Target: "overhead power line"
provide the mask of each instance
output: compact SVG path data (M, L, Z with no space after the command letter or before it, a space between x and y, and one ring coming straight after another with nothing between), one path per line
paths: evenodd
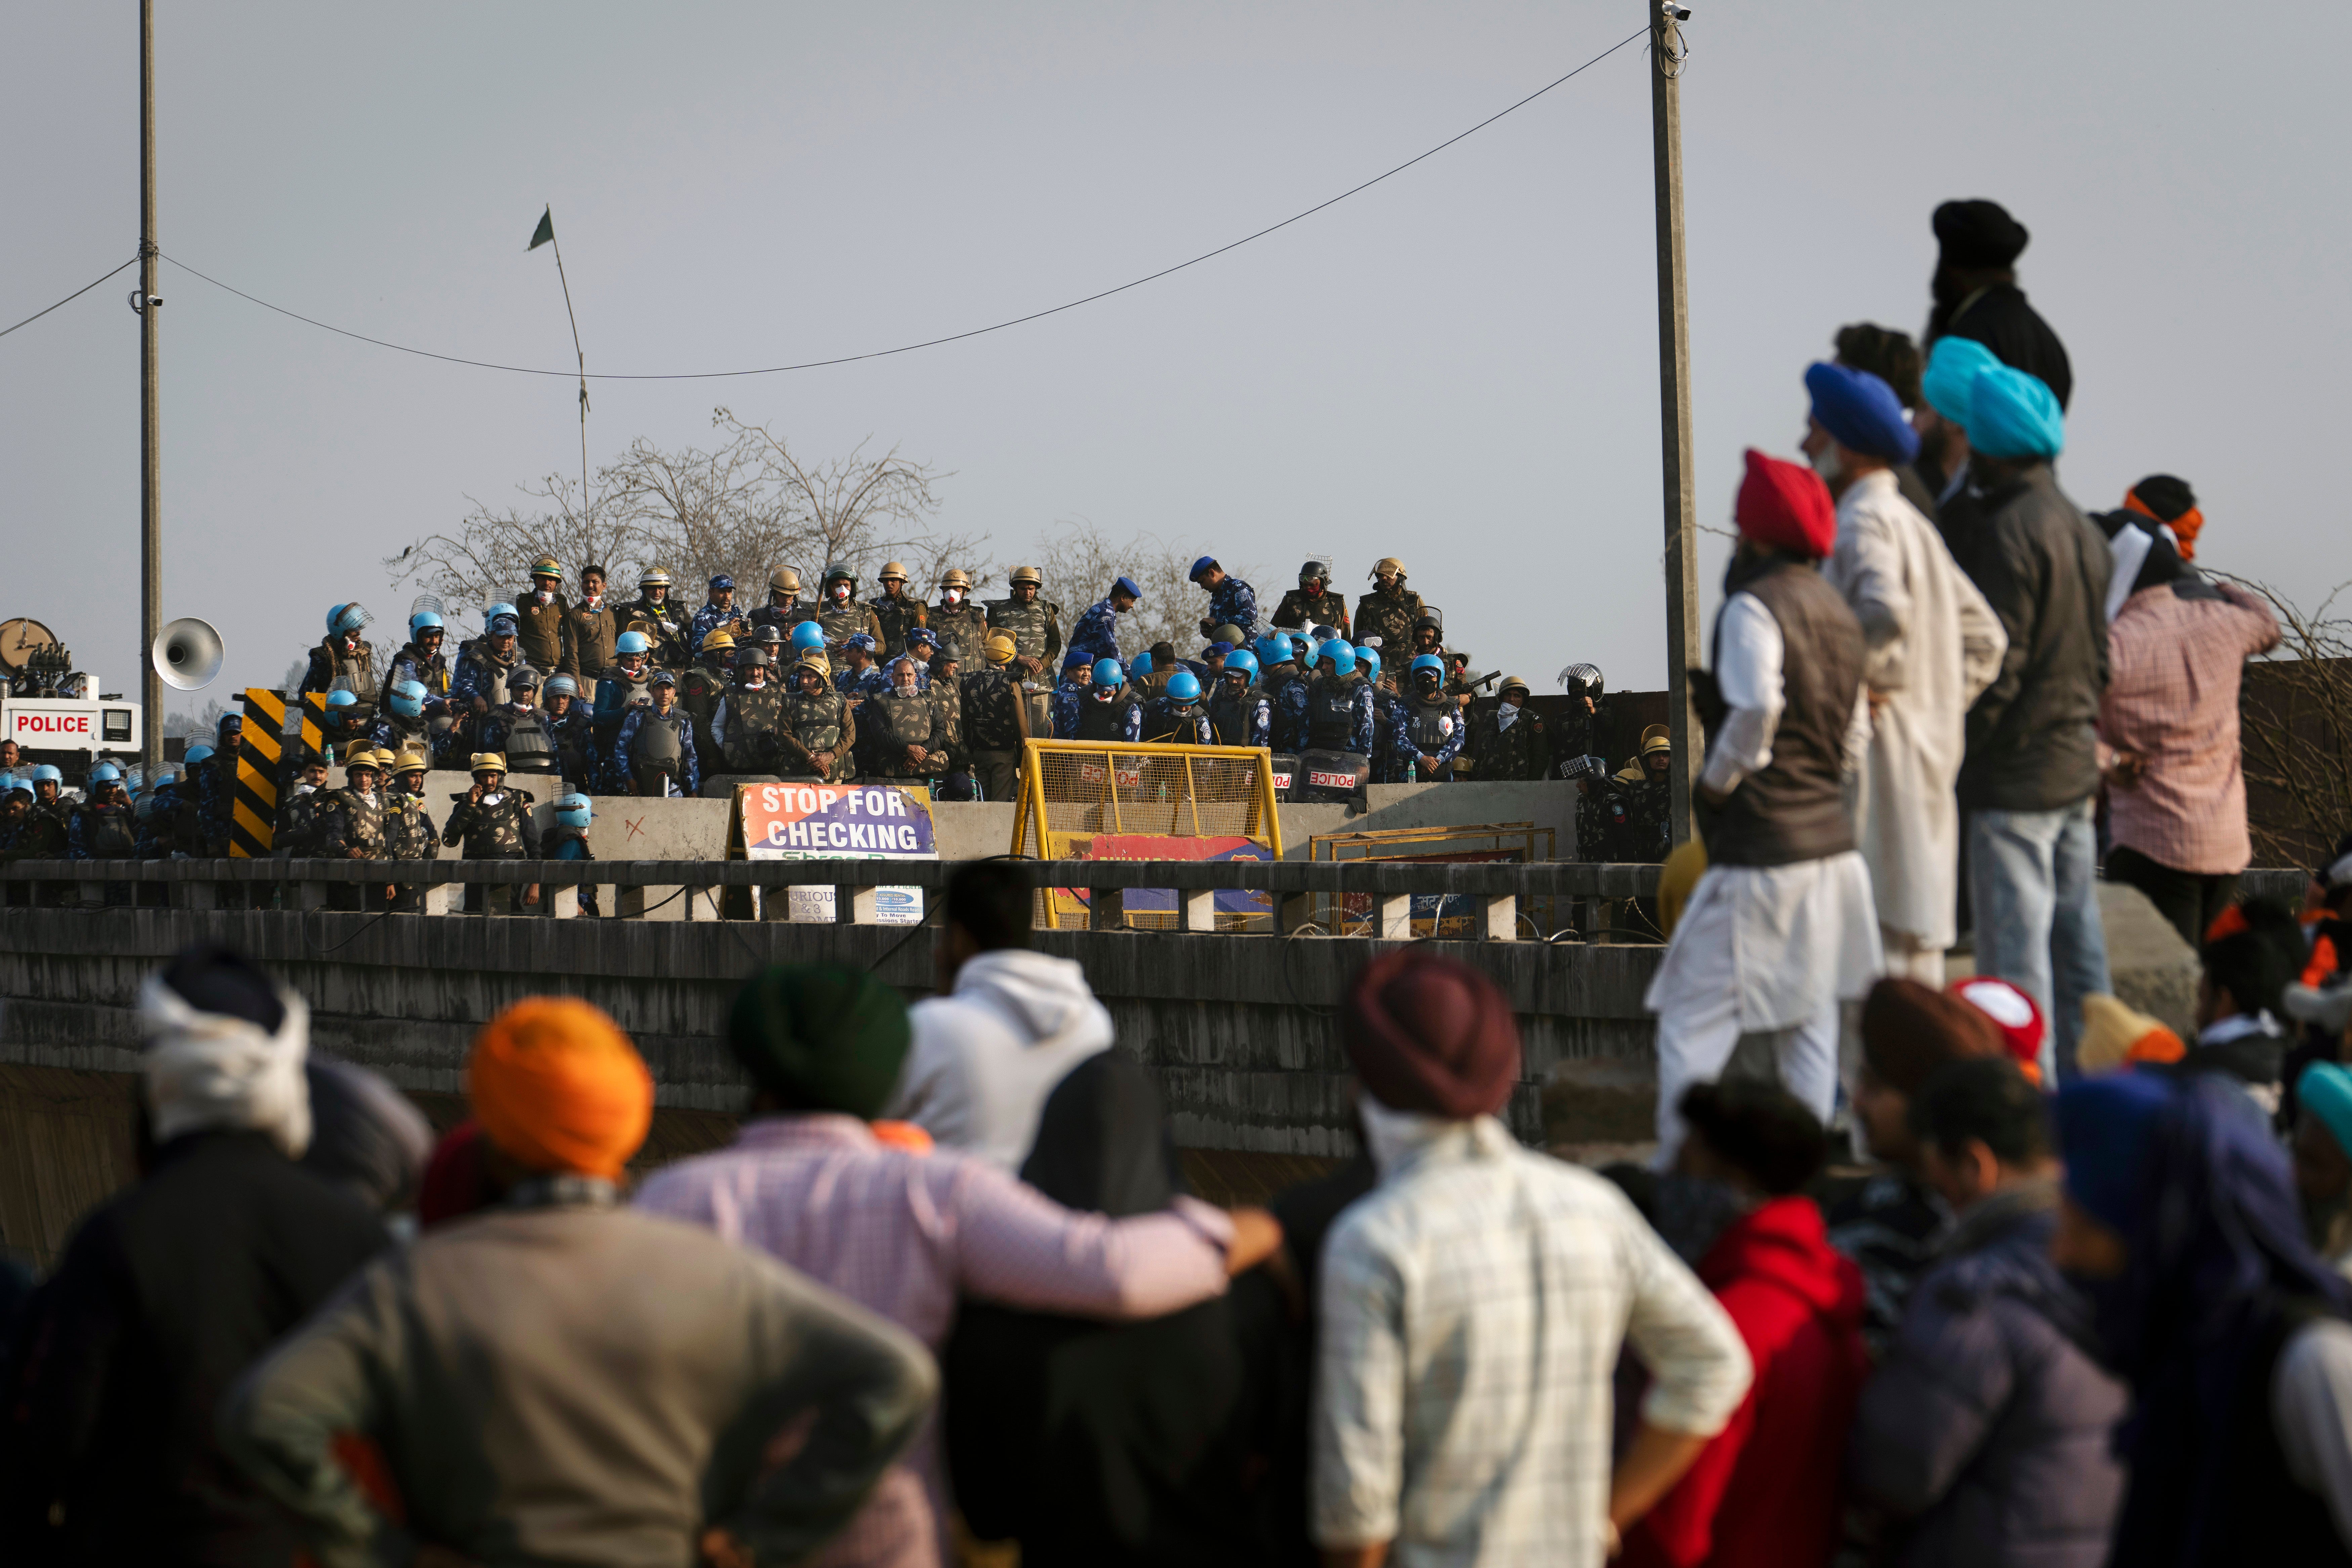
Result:
M133 258L47 307L22 320L0 331L0 337L4 337L61 307L137 263L139 257Z
M587 373L586 379L625 380L679 380L735 378L823 368L913 353L1005 330L1082 307L1164 279L1286 228L1387 180L1444 151L1540 98L1648 34L1646 26L1520 100L1423 153L1303 211L1213 249L1134 279L1067 302L975 329L887 349L814 361L740 370L657 374ZM320 321L252 295L167 254L163 258L181 270L249 302L309 325L370 344L437 361L497 371L571 379L581 375L580 370L526 367L440 353L383 340Z

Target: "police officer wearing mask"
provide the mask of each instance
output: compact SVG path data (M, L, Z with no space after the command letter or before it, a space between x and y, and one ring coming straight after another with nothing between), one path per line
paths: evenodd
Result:
M1141 736L1147 742L1195 745L1213 744L1211 728L1199 679L1189 669L1179 669L1170 678L1163 693L1147 705Z
M510 773L554 776L562 772L557 735L537 709L538 675L525 667L508 678L509 702L485 715L477 726L482 750L499 752L507 757Z
M853 776L852 760L858 732L849 703L833 688L823 666L809 655L794 667L793 688L783 702L784 729L778 735L784 774L827 783L845 783Z
M476 720L512 700L507 685L516 671L530 668L520 659L517 619L512 613L492 613L483 637L467 645L457 662L453 689L453 701Z
M1406 742L1412 752L1412 777L1418 782L1452 781L1452 762L1465 741L1465 728L1456 701L1444 690L1445 673L1443 659L1434 654L1415 655L1409 667L1411 689L1404 699Z
M1064 654L1064 640L1058 620L1059 606L1042 598L1042 574L1035 566L1015 566L1008 577L1008 597L987 606L990 629L1004 631L1013 637L1017 651L1013 667L1024 681L1034 683Z
M560 669L564 660L565 639L564 629L569 608L561 593L562 567L552 556L541 555L530 566L531 585L520 598L517 610L519 640L523 660L542 670Z
M1376 649L1358 647L1359 672L1371 688L1374 705L1374 748L1372 753L1372 782L1390 784L1405 783L1413 753L1406 730L1406 716L1395 673L1385 668Z
M316 854L327 858L370 860L386 859L383 796L379 791L383 763L373 747L355 748L345 757L345 787L323 796L316 821ZM348 910L381 910L389 904L389 886L338 884L327 889L327 908Z
M1314 679L1286 687L1285 695L1304 715L1305 749L1339 752L1369 760L1372 749L1375 706L1370 685L1357 676L1355 653L1351 646L1334 637L1317 649Z
M587 563L580 572L581 591L579 599L567 606L564 613L564 648L560 671L592 684L614 661L616 637L623 628L617 610L606 595L607 575L603 567Z
M756 647L742 650L737 661L736 685L720 699L710 719L710 735L728 771L738 775L780 773L785 764L780 754L778 735L784 727L784 694L769 679L772 668L764 650Z
M678 701L693 727L698 754L717 763L723 755L709 727L719 707L731 687L731 666L737 653L734 636L723 626L708 631L699 647L701 666L685 673L678 685Z
M619 616L623 627L636 629L646 637L650 658L655 667L676 669L688 663L687 635L689 619L673 601L671 574L657 566L644 571L639 580L639 597L621 610Z
M890 690L868 702L865 711L871 724L867 735L876 773L885 777L917 778L931 776L943 770L948 751L939 729L937 708L919 688L919 669L914 658L902 655L889 666Z
M767 603L751 611L746 622L754 634L771 626L787 637L794 626L813 621L814 611L800 602L801 580L796 571L789 566L779 566L769 577Z
M422 752L404 752L384 764L388 776L383 796L383 858L394 860L428 860L439 858L441 847L438 832L426 809L424 795L429 761ZM420 889L413 884L389 887L392 908L413 912L421 907Z
M857 599L858 583L853 569L845 563L833 563L826 566L821 584L815 617L830 646L839 647L856 635L870 637L874 649L882 647L885 635L879 619L873 609Z
M945 572L940 583L939 601L927 614L926 624L938 635L941 650L954 653L958 662L968 670L977 670L984 658L984 645L990 630L986 611L971 598L972 585L969 574L959 568Z
M498 753L476 753L469 762L474 783L468 792L452 795L454 808L443 835L444 846L459 848L461 857L471 859L539 859L540 837L532 815L535 798L529 791L504 787L506 759ZM468 913L485 912L491 900L485 884L467 886L465 907ZM520 890L520 903L534 905L539 901L539 889L533 885ZM516 889L509 889L504 901L509 912L513 910Z
M1269 623L1278 628L1330 627L1334 635L1352 643L1345 598L1330 591L1330 569L1328 563L1311 558L1299 568L1298 587L1285 594Z
M597 687L592 729L599 751L608 751L627 710L651 703L651 680L650 639L639 631L622 632L616 640L615 663L603 674Z
M1141 736L1142 710L1125 680L1123 670L1116 658L1098 658L1091 667L1087 691L1078 700L1076 740L1102 742L1138 742Z
M1213 637L1221 626L1231 626L1237 629L1236 642L1245 641L1255 633L1258 616L1254 591L1249 584L1226 573L1213 558L1205 555L1193 562L1189 579L1210 595L1209 613L1199 623L1202 636Z
M1559 680L1568 699L1566 720L1559 726L1555 748L1564 759L1579 758L1600 752L1598 706L1604 695L1605 683L1603 674L1596 666L1577 662L1561 670Z
M1207 704L1206 716L1213 742L1219 745L1265 748L1271 744L1271 707L1263 693L1256 689L1257 658L1246 649L1236 649L1225 658L1218 682Z
M1384 557L1375 563L1370 574L1375 590L1358 597L1354 616L1355 634L1368 641L1376 637L1385 658L1401 658L1411 646L1413 625L1427 607L1420 595L1405 587L1406 571L1399 557Z
M583 786L592 785L601 771L593 759L593 739L588 713L580 699L578 683L570 674L551 677L542 687L541 717L554 742L561 776Z
M612 758L614 773L626 782L628 794L647 796L695 795L699 789L700 776L692 723L677 704L677 679L667 671L657 671L651 679L652 703L630 711L620 726Z
M359 632L373 620L370 613L354 602L331 605L326 616L327 638L310 652L309 668L299 689L301 692L325 692L340 689L351 691L363 708L362 719L372 718L378 690L373 646L360 638Z
M327 790L329 763L326 755L303 746L292 778L282 792L273 827L272 848L274 858L307 858L317 853L321 816L330 806L332 795Z
M90 770L87 779L84 802L73 811L68 824L67 857L76 860L132 859L136 855L138 832L133 808L123 785L121 770L112 763L100 762ZM117 883L107 888L108 904L129 903L130 885Z
M735 584L730 575L720 574L709 579L707 604L696 612L688 626L687 639L689 656L698 658L708 635L723 628L732 636L747 635L751 629L734 605Z
M927 607L919 599L907 594L907 569L901 562L887 563L877 578L881 592L867 605L879 628L878 640L887 660L908 650L908 634L927 622Z
M1470 744L1478 780L1532 781L1549 778L1552 762L1549 737L1542 717L1526 706L1531 692L1526 681L1512 675L1502 681L1496 708L1477 720Z
M961 703L971 764L986 800L1013 799L1020 759L1029 734L1028 708L1011 668L1017 647L1009 634L994 631L983 642L984 667L961 678Z

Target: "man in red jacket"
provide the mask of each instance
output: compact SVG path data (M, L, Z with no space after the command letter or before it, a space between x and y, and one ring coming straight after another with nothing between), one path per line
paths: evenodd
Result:
M1690 1132L1677 1158L1684 1173L1725 1184L1750 1207L1716 1239L1696 1268L1742 1334L1755 1367L1754 1382L1745 1402L1678 1483L1627 1536L1622 1561L1632 1568L1690 1568L1695 1565L1815 1568L1827 1563L1838 1538L1842 1449L1869 1363L1860 1332L1865 1294L1858 1268L1829 1245L1820 1211L1801 1191L1819 1170L1824 1152L1822 1127L1802 1102L1774 1085L1738 1080L1692 1086L1680 1104Z

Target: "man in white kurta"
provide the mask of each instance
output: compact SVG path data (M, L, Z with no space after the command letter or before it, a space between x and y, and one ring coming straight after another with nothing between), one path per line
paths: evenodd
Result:
M1954 940L1959 826L1954 784L1963 758L1966 711L1998 672L2007 642L2000 622L1951 556L1934 526L1900 494L1891 465L1910 462L1918 447L1891 388L1868 374L1823 364L1807 381L1817 389L1806 448L1838 497L1836 542L1822 574L1848 601L1864 629L1870 740L1852 784L1858 848L1869 870L1887 973L1942 987L1945 952Z
M1864 642L1850 610L1812 565L1832 547L1835 515L1826 489L1810 470L1751 452L1736 513L1742 537L1714 637L1713 676L1722 703L1697 790L1711 808L1706 832L1710 862L1685 909L1643 1005L1658 1015L1660 1169L1670 1166L1685 1132L1678 1102L1688 1086L1720 1076L1745 1035L1769 1049L1780 1081L1826 1121L1836 1101L1840 1002L1863 997L1879 972L1881 956L1868 872L1854 847L1842 797L1841 776L1863 738L1857 710Z

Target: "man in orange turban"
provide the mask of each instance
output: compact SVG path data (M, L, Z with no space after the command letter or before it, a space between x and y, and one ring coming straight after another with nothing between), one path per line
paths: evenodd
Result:
M530 1173L578 1174L616 1183L649 1131L653 1102L652 1078L630 1041L604 1012L575 997L530 997L505 1009L478 1033L468 1066L467 1087L475 1115L492 1146Z

